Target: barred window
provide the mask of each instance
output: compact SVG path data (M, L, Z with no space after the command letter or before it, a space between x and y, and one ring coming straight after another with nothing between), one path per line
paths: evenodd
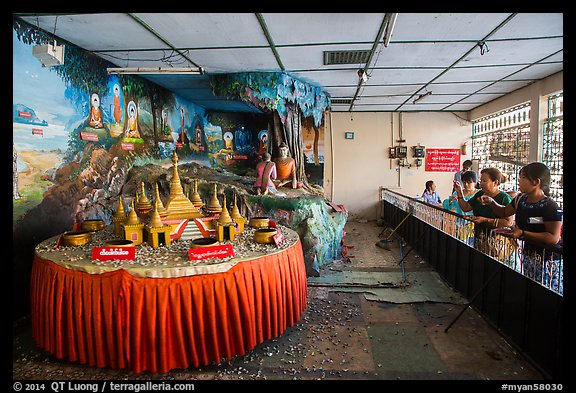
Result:
M555 200L561 209L563 209L563 93L558 93L548 97L548 116L544 122L543 135L543 139L542 162L550 168L551 174L550 197Z
M472 158L478 160L479 168L496 167L509 179L502 186L503 191L518 190L518 173L521 167L528 163L530 144L530 103L527 102L481 118L472 122Z

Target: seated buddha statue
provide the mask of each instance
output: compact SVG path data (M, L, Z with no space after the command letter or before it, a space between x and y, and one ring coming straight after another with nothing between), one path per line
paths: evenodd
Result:
M282 142L279 147L279 156L274 159L274 161L276 164L276 169L277 175L276 186L280 187L286 184L290 184L293 189L297 188L298 184L296 177L296 169L295 160L289 156L289 150L288 145L284 142Z

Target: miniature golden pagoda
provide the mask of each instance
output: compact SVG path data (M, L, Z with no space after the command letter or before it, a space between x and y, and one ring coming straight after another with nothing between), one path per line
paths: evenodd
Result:
M213 216L218 214L223 211L222 210L222 206L221 206L217 197L217 185L218 184L214 183L214 191L212 197L210 201L205 207L205 211L209 214Z
M152 204L151 203L147 197L145 191L144 182L141 182L141 188L140 197L138 200L136 204L137 214L141 216L142 217L146 217L146 215L150 212L152 208Z
M128 217L124 209L123 203L122 200L122 196L120 195L119 197L118 204L117 208L112 218L114 225L114 232L116 236L121 236L123 232L122 225L127 222Z
M237 224L236 227L236 232L241 234L244 230L244 226L247 220L248 219L242 216L237 205L237 198L235 193L234 195L234 204L232 210L231 217L233 221Z
M233 241L236 233L236 224L233 220L228 211L226 207L226 197L224 194L224 201L222 210L219 218L214 220L216 225L216 231L215 236L218 241L221 242L225 240Z
M170 194L166 204L166 208L168 212L167 219L188 219L201 217L202 213L198 210L186 196L183 191L178 172L177 166L178 158L175 150L172 157L173 165L173 177L170 183Z
M140 221L136 213L134 198L132 200L130 213L128 214L128 218L126 222L122 225L123 231L123 235L124 239L132 241L134 245L140 244L144 241L143 236L143 232L144 224L139 222Z
M157 248L161 245L170 246L170 234L172 230L172 226L169 224L164 224L161 219L160 215L158 211L159 199L156 199L153 210L151 214L151 219L149 224L145 225L146 240L153 248Z
M197 179L194 179L192 193L191 191L190 199L192 203L196 208L200 209L204 204L198 192L197 187Z
M168 211L163 204L159 193L158 183L155 183L155 203L160 219L165 219L168 215Z

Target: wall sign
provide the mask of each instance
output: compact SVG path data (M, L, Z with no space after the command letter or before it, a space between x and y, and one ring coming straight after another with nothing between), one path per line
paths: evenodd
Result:
M427 148L426 151L426 160L425 171L442 172L457 172L460 168L460 154L461 152L459 148L451 149Z
M345 139L353 140L354 138L354 132L345 132Z

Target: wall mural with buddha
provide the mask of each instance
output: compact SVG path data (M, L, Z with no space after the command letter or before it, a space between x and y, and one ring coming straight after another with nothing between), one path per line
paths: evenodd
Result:
M250 103L263 113L227 113L209 112L140 77L128 75L108 75L106 68L114 65L73 45L66 45L64 65L44 68L32 54L32 47L38 43L49 42L51 38L29 26L15 21L13 33L13 234L15 273L14 288L27 287L28 273L35 245L40 241L70 229L75 222L98 217L108 222L113 213L112 209L120 195L133 195L133 191L126 188L132 168L167 167L172 165L172 154L176 150L179 164L195 163L207 168L227 171L239 176L255 176L255 167L265 152L278 156L278 146L283 142L289 144L291 154L301 170L299 177L304 184L322 185L324 112L329 109L330 99L318 89L281 73L246 73L210 78L214 93Z

